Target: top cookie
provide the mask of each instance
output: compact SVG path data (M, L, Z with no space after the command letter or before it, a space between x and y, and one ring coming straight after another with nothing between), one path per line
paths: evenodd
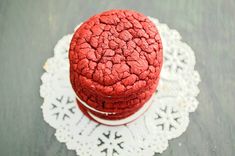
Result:
M144 15L130 10L111 10L95 15L83 23L76 31L73 36L70 46L69 54L70 68L70 78L72 86L76 93L78 87L88 90L92 93L108 97L123 97L143 91L149 86L155 84L157 79L159 76L162 64L162 45L159 33L155 25Z

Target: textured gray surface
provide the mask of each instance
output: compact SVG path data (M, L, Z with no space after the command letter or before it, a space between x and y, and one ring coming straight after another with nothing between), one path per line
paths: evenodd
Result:
M62 36L71 32L76 25L90 16L101 11L114 8L124 8L133 9L142 12L147 15L158 18L162 22L167 23L170 27L178 30L181 34L183 38L195 51L197 61L196 68L200 73L202 81L199 86L201 91L199 97L200 105L196 112L190 115L191 122L186 132L180 137L171 141L168 149L161 156L174 156L178 155L191 156L232 156L235 152L235 137L234 133L235 127L235 53L234 49L235 43L235 0L182 0L177 2L170 0L161 1L153 0L144 1L140 0L82 0L78 1L72 0L68 1L52 0L33 1L25 0L0 0L0 156L75 156L75 152L67 150L64 144L59 143L54 136L54 130L43 121L42 115L40 107L43 101L39 95L40 77L43 72L42 66L47 58L52 56L52 51L55 44Z

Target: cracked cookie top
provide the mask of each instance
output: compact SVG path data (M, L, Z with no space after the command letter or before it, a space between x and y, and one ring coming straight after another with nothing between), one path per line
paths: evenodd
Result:
M111 97L126 96L137 93L151 85L155 84L160 72L163 58L162 53L162 45L159 33L155 25L144 15L134 11L128 10L111 10L96 15L87 20L78 28L74 34L71 42L69 51L70 71L70 78L72 86L76 93L77 87L81 87L99 95Z

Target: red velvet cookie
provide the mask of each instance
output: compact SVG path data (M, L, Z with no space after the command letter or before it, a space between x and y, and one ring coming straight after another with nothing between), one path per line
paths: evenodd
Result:
M103 112L121 112L125 110L129 110L134 109L137 105L144 104L151 96L156 90L156 87L158 83L156 83L146 88L146 90L136 94L130 97L116 98L103 98L99 96L91 94L88 91L80 89L80 87L77 91L79 99L80 99L85 102L88 105L91 107Z
M95 15L83 23L76 31L73 36L70 46L69 54L70 68L70 79L73 88L78 97L92 107L99 110L106 111L115 111L119 113L118 119L120 115L127 116L140 108L154 92L151 88L153 86L157 86L157 83L162 65L162 45L159 33L155 25L145 16L134 11L126 10L111 10ZM148 96L141 96L146 92L148 92ZM129 112L127 114L123 112Z
M95 109L101 111L107 111L109 112L107 116L106 114L106 113L101 113L94 111L88 108L82 104L81 103L78 99L77 101L78 105L80 108L83 107L82 111L83 110L87 110L96 116L100 118L112 120L116 120L121 119L128 117L140 109L151 97L154 91L155 93L156 89L156 85L155 85L148 90L141 96L136 96L138 97L134 99L133 102L135 101L135 103L131 105L129 101L126 101L126 103L122 103L122 104L126 104L121 107L120 107L120 103L117 103L116 105L118 105L119 106L118 108L114 107L113 109L110 108L106 109L104 108L103 110L101 109ZM115 102L111 103L109 103L109 106L115 106L115 105ZM122 107L125 106L127 107Z

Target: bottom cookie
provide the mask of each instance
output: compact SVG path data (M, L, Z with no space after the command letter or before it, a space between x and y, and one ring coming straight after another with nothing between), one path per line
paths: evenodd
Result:
M91 111L82 104L77 100L77 103L80 109L84 114L85 115L92 120L99 123L110 126L117 126L126 124L131 122L135 120L145 113L151 105L152 103L152 101L154 94L149 100L136 111L135 109L134 112L127 116L126 115L122 116L121 115L121 114L114 119L109 120L109 117L107 116L111 116L107 113L108 114L102 114L101 116L97 114L92 113L92 111ZM112 116L115 116L115 114L112 114ZM103 117L106 116L106 119Z

